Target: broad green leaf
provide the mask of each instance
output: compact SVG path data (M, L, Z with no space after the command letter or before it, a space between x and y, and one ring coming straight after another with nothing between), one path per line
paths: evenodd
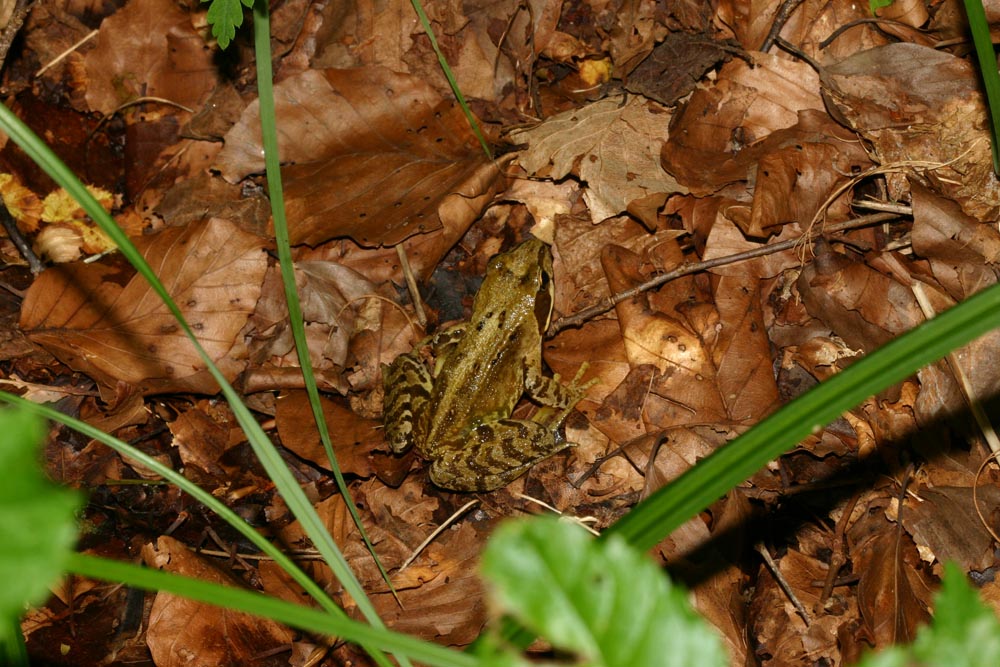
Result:
M688 666L711 667L729 664L716 632L690 608L685 591L672 583L657 565L618 536L598 542L578 526L547 517L506 523L493 534L482 557L482 573L489 583L492 608L513 617L529 629L547 639L555 648L576 654L584 663L597 667Z
M880 653L866 656L858 665L862 667L908 667L915 664L924 667L977 667L1000 664L1000 623L993 611L984 604L969 583L961 569L953 563L946 563L941 589L935 600L935 614L931 625L920 630L914 642L908 646L894 646Z
M38 461L38 450L44 436L44 421L24 409L0 408L0 469L4 474L4 481L0 488L0 582L0 644L7 647L20 643L18 621L27 605L43 602L48 595L48 587L63 573L77 534L74 514L81 504L79 495L56 485L43 476Z

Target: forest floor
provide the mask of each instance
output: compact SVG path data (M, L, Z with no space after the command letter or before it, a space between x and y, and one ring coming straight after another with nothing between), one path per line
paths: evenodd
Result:
M441 643L464 647L480 633L488 611L474 565L492 528L506 517L547 511L532 499L605 528L651 493L782 405L896 336L996 281L1000 256L1000 189L992 171L987 116L960 2L897 2L874 15L866 3L810 0L782 3L504 0L491 3L431 1L424 6L455 77L498 157L487 158L454 98L409 0L278 3L272 10L275 89L286 201L310 349L341 468L401 604L389 593L337 493L302 387L277 270L263 168L252 40L245 27L225 52L211 40L204 5L166 0L36 0L2 67L5 101L98 195L156 269L285 456L389 627ZM1000 372L993 333L842 416L693 519L653 550L723 637L734 665L843 665L868 649L906 641L927 618L944 560L956 561L1000 609L996 549L1000 475L966 407L997 395ZM109 249L107 240L9 140L0 151L0 193L24 237L48 268L36 276L8 236L0 237L0 388L54 404L179 469L273 539L305 556L311 546L256 460L212 380L149 289L114 252L88 264L78 261ZM568 448L496 492L454 494L433 485L419 456L392 454L382 433L382 367L441 326L467 317L490 258L531 234L552 244L555 315L542 349L547 373L570 378L585 361L594 383L565 424ZM71 578L22 624L33 660L42 665L176 665L189 654L216 665L368 664L352 646L329 647L279 626L101 582ZM46 446L46 467L56 480L89 492L79 549L201 576L209 571L285 599L299 598L294 584L201 506L101 444L57 428ZM431 321L418 326L395 245L403 245ZM692 272L606 307L609 298L683 265ZM479 501L403 570L401 566L426 537L471 499ZM331 592L341 591L329 570L303 556L304 567ZM482 298L504 306L511 295L490 293Z

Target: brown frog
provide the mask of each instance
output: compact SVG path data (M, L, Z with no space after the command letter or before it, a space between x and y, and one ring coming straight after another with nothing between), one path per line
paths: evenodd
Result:
M484 281L474 301L471 317L423 341L413 352L401 355L383 369L386 437L392 449L398 453L413 445L421 456L431 461L430 478L437 486L458 491L488 491L504 486L543 459L569 446L557 430L594 381L579 383L587 364L582 365L571 384L563 385L557 376L544 376L541 356L542 338L550 320L553 305L552 256L548 246L534 238L490 259ZM524 392L543 406L530 420L510 419L513 409ZM420 350L429 344L436 358L433 372L421 361Z

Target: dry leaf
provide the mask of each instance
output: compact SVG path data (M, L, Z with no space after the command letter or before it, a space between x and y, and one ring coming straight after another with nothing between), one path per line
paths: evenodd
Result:
M90 108L103 114L111 114L123 104L141 97L156 97L191 108L199 106L219 82L219 69L214 63L212 51L192 24L192 16L170 0L130 0L126 6L103 21L95 41L96 45L85 57L87 77L86 98Z
M92 376L101 386L103 395L111 395L119 381L139 386L144 395L178 391L213 393L219 388L162 301L141 277L105 264L74 264L51 268L34 282L23 304L20 325L32 341L40 345L71 367ZM239 335L258 298L266 263L262 239L242 232L229 222L217 219L183 228L172 228L134 241L179 306L207 352L230 381L244 368L245 349Z
M270 651L287 645L295 636L291 630L277 622L244 613L231 611L160 591L156 596L150 611L146 640L157 667L223 667L253 664L265 666L287 664L285 657L272 656L270 660L262 661L261 657ZM174 538L161 536L154 547L151 543L143 548L143 557L147 566L226 586L237 585L231 576L215 568Z
M345 235L366 246L393 245L412 235L437 229L444 223L457 227L470 225L490 198L499 172L497 164L486 159L459 107L446 102L421 79L376 68L349 70L308 70L275 86L276 113L281 120L281 160L295 163L283 169L291 243L314 245ZM226 148L218 155L217 166L232 183L263 169L259 122L259 105L255 102L246 109L240 122L225 135ZM442 213L441 208L455 205L456 199L468 205Z
M659 154L670 118L670 113L659 105L634 96L623 104L622 98L614 97L598 101L585 107L554 116L533 128L511 133L511 140L529 144L529 148L519 155L518 162L531 174L559 180L572 173L588 184L583 195L595 223L625 212L632 202L654 195L662 195L661 204L668 194L687 191L659 166Z

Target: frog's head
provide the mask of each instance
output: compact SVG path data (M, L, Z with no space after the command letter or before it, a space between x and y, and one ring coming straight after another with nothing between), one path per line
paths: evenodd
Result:
M530 239L501 254L494 256L489 263L484 281L477 296L475 310L481 306L519 311L525 316L524 310L532 309L540 331L544 333L548 326L553 306L553 265L551 251L545 243L536 239ZM480 303L480 299L491 299L492 304Z

